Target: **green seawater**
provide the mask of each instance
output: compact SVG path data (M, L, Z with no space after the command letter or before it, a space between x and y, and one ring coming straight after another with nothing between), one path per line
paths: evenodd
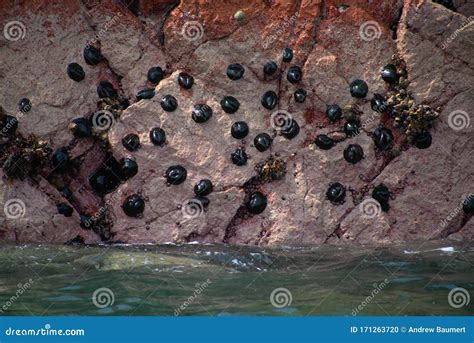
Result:
M360 246L338 247L330 246L278 249L217 245L188 244L184 245L108 246L81 247L38 245L0 246L0 315L156 315L173 316L284 315L289 316L344 315L474 315L474 243L455 244L450 242L423 243L382 248ZM454 289L462 289L456 294L449 294Z

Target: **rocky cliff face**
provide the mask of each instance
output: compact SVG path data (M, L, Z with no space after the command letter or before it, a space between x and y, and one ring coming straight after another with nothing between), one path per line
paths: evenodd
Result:
M468 0L448 1L347 1L213 1L34 1L1 1L0 18L5 31L0 40L1 159L0 182L0 240L14 242L112 242L147 243L199 241L259 245L283 245L367 243L379 244L446 238L473 239L472 196L474 182L472 109L474 100L474 43L474 4ZM203 197L194 195L193 186L202 179L212 180L213 191ZM231 126L241 120L250 128L246 137L233 138ZM228 66L237 62L245 69L242 77L234 80L227 76ZM179 74L188 73L195 81L189 90L178 83ZM265 132L272 142L268 150L253 139ZM248 157L245 163L230 156L239 148ZM369 87L365 97L362 83L350 94L354 80L363 80ZM228 95L238 100L238 110L232 101L223 108L221 102ZM389 63L397 68L386 70L388 83L381 78L381 69ZM185 180L176 168L166 177L169 167L178 165L186 170ZM264 64L275 61L274 74L264 73ZM283 58L283 50L288 47L294 52L291 61ZM163 97L170 95L178 101L175 110L169 100L163 105ZM163 71L162 80L159 69L148 79L149 68L160 66ZM272 90L278 102L267 94L265 108L261 97ZM155 132L155 145L150 138L151 128L162 128Z

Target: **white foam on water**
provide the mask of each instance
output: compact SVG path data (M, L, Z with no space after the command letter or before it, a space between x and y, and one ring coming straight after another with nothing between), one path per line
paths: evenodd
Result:
M439 250L445 252L456 252L454 248L452 247L441 247L443 248L435 249L433 250Z
M406 254L417 254L421 252L419 251L414 251L404 250L403 252Z
M428 252L439 251L451 253L457 252L454 247L442 247L440 248L439 248L427 250L416 251L406 250L402 251L406 254L416 254Z

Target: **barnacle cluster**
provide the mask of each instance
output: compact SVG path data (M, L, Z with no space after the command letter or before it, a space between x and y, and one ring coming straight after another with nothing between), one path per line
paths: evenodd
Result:
M0 160L4 172L7 177L13 179L19 179L23 180L27 175L32 175L39 172L46 164L48 160L47 157L51 153L51 149L46 141L40 141L33 135L32 135L25 139L18 137L16 137L9 142L9 144L5 145L0 148L1 155Z
M403 88L389 95L387 99L387 105L393 109L392 114L394 118L394 126L400 129L403 133L407 135L410 140L416 135L427 131L431 126L434 120L439 116L439 112L429 106L421 104L422 105L417 105L407 91Z
M397 73L399 76L399 80L397 84L392 85L392 89L388 92L386 103L389 113L394 119L394 126L398 128L408 137L409 141L412 141L414 137L427 131L431 126L433 122L439 115L439 111L434 109L429 106L421 104L416 104L411 94L407 89L409 83L407 80L407 74L404 62L394 55L393 60L397 67Z
M98 102L97 104L98 110L108 111L113 112L114 116L119 117L121 113L121 111L129 105L124 103L126 102L123 100L112 98L101 98Z
M262 183L270 182L274 180L278 180L283 178L286 174L286 162L283 160L272 156L264 162L257 165L256 168L259 178Z
M47 142L38 140L33 134L26 138L16 133L18 125L18 120L15 116L8 115L1 105L0 108L0 163L6 176L11 179L17 178L22 180L28 175L34 176L47 162L47 157L51 152Z

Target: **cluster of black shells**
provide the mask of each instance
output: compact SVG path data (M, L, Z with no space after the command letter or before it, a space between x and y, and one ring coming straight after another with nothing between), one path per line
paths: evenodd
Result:
M98 193L104 195L114 190L118 185L137 174L138 166L134 159L124 158L118 161L112 156L107 156L105 163L89 177L90 186ZM145 209L145 201L140 194L132 194L126 198L122 205L125 214L132 217L139 217ZM83 138L93 136L91 118L75 118L69 126L76 138ZM67 148L59 148L53 154L51 161L53 168L59 173L64 173L70 170L71 163ZM177 185L186 181L187 171L182 165L172 165L165 172L166 183L170 185ZM246 205L249 212L255 214L263 212L267 204L266 196L260 192L255 192L248 197ZM212 108L206 104L196 104L191 114L192 120L198 124L203 124L212 118L213 114ZM210 202L206 197L213 189L212 181L204 178L194 186L195 197L206 205ZM119 98L118 92L109 81L101 81L97 87L97 94L100 99L110 99L115 100ZM85 62L92 66L96 65L105 60L99 49L93 46L87 46L84 50L83 55ZM128 152L134 152L140 149L141 145L139 136L133 132L122 137L122 145ZM235 121L231 127L231 136L236 139L243 139L249 134L249 125L243 121ZM85 79L85 72L80 64L73 62L67 66L67 74L74 82L80 82ZM235 113L241 107L239 102L234 96L225 96L220 104L224 112L230 114ZM149 137L151 143L157 146L164 146L166 142L166 133L161 127L155 127L150 130ZM267 133L258 133L253 141L257 150L263 152L270 148L273 140ZM244 68L241 64L236 63L228 65L226 73L228 78L234 81L242 78L245 72ZM243 147L238 147L230 156L231 162L238 166L244 166L247 162L248 156ZM157 66L148 69L147 80L156 86L164 77L165 73L161 67ZM168 94L162 97L160 104L164 111L173 112L178 108L178 100L173 96ZM262 105L268 109L273 109L277 103L277 95L272 91L267 91L262 98ZM184 89L191 89L194 83L193 77L187 73L183 72L178 75L178 85ZM298 83L302 77L301 67L291 66L288 71L287 78L290 83ZM139 91L136 95L136 101L153 98L156 94L154 88L146 88ZM299 126L295 121L288 131L283 133L289 140L299 133ZM264 74L270 75L277 71L278 66L273 61L264 65ZM70 217L72 208L62 202L58 207L58 212ZM295 102L304 102L307 93L302 89L295 91ZM286 48L283 53L283 62L290 62L293 57L292 49ZM81 223L91 221L87 216L81 216ZM128 101L124 107L120 101L123 110L128 106Z
M264 211L267 205L267 198L262 192L256 191L247 196L246 207L249 213L258 214ZM166 180L169 185L177 185L183 183L188 175L186 169L180 165L173 165L166 170L165 175ZM206 104L196 104L191 114L192 120L198 124L203 124L212 118L213 114L212 108ZM139 195L135 194L126 199L122 207L128 216L139 216L144 208L144 201L138 201ZM207 207L209 201L205 196L211 192L213 188L211 180L203 179L194 186L195 198ZM240 103L234 96L228 95L222 98L220 105L223 111L229 115L239 111ZM249 125L244 121L236 121L231 126L230 132L232 137L239 140L244 139L249 133ZM262 153L271 147L273 140L269 134L263 132L257 134L254 139L254 147ZM234 63L227 66L226 75L230 80L236 81L244 77L245 69L240 63ZM248 156L243 147L238 147L230 156L231 162L237 166L243 166L247 164ZM275 109L279 99L274 91L266 91L262 97L261 102L263 107L270 110ZM139 137L135 134L129 134L122 139L123 146L131 152L136 151L140 146ZM173 112L178 106L178 100L171 95L166 95L159 101L164 111ZM302 77L302 69L297 66L291 66L288 71L287 78L290 83L298 83ZM154 128L150 133L150 140L157 145L163 145L165 138L165 132L160 128ZM191 89L195 80L188 73L179 73L178 78L178 84L185 89ZM294 138L299 132L299 125L294 121L290 128L282 133L288 139ZM277 71L278 67L275 61L270 61L264 65L264 75L272 75ZM298 89L295 93L295 101L300 103L305 101L306 93L303 89ZM294 56L290 47L283 50L283 62L290 62ZM148 77L157 71L152 67L148 73ZM163 139L151 139L156 136ZM131 208L137 208L133 212Z
M113 177L117 173L104 167L91 177L90 182L93 188L100 193L104 194L113 190L118 182L126 179ZM140 216L144 209L144 200L140 194L133 194L126 199L122 206L126 215L134 217ZM267 197L262 193L257 191L249 195L246 204L247 209L250 213L257 214L263 212L267 205ZM177 185L186 181L187 171L182 165L173 165L168 168L165 173L166 182L170 185ZM203 124L212 118L213 114L212 108L206 104L196 104L191 114L192 120L198 124ZM209 200L205 197L213 188L211 180L203 179L194 188L196 198L204 204L209 204ZM244 121L235 121L231 127L231 136L236 139L244 139L249 133L249 125ZM263 132L256 135L254 139L254 147L261 152L268 150L272 144L273 140L269 134ZM134 152L141 148L140 137L132 132L123 137L122 144L127 151ZM222 110L229 115L238 111L240 104L235 97L228 95L223 98L220 103ZM235 81L241 79L246 71L240 63L233 63L228 66L226 72L228 79ZM97 91L100 98L117 98L117 92L109 82L103 80L99 85ZM151 129L149 136L151 141L154 145L163 146L166 141L166 133L162 128L156 127ZM232 163L241 167L247 163L248 156L243 147L239 147L229 156ZM178 100L173 96L168 94L162 97L160 104L164 111L173 112L178 108ZM278 99L276 93L268 90L262 97L261 103L264 108L271 110L277 105ZM155 84L159 83L164 77L164 71L159 67L151 67L147 75L149 81ZM302 69L298 66L292 66L288 69L287 80L291 83L298 83L302 78ZM178 84L184 89L191 89L194 83L193 77L187 73L183 72L178 75ZM288 139L294 138L299 132L299 126L295 120L292 125L281 133ZM103 59L97 49L84 51L84 56L95 63L99 63ZM277 71L278 67L275 61L270 61L264 65L264 75L272 75ZM155 93L153 89L144 89L137 94L137 100L154 98ZM295 101L301 103L305 101L306 91L299 89L294 93ZM294 56L290 47L283 50L283 62L290 62ZM74 78L69 70L80 69L75 65L68 68L68 75L76 81L81 81L83 77ZM126 162L120 161L117 168L120 168ZM85 126L80 131L89 132ZM78 70L76 74L82 74ZM134 168L138 168L135 163Z
M119 161L108 155L106 162L90 176L89 181L92 188L100 194L104 195L114 190L121 183L138 174L138 165L133 158L124 158ZM126 198L122 205L124 213L131 217L139 217L145 210L145 199L139 194L132 194ZM394 137L390 129L381 126L371 134L375 147L381 151L389 150L393 146ZM246 197L246 207L249 213L258 214L264 211L267 206L267 198L262 192L254 191ZM58 148L52 155L51 162L54 169L59 173L66 173L70 168L71 163L67 148ZM69 126L77 139L92 136L92 124L89 118L76 118ZM172 165L165 172L166 182L170 185L178 185L186 181L187 171L182 165ZM206 104L197 104L191 114L192 120L198 124L205 123L213 117L213 109ZM331 184L326 193L328 200L335 204L344 202L347 187L337 182ZM344 160L354 165L364 158L363 148L358 144L349 144L343 151ZM194 187L195 197L207 205L210 201L205 197L213 191L212 181L203 178ZM380 184L372 191L372 197L380 203L382 210L388 211L390 192L385 185ZM118 92L109 81L101 81L97 87L97 93L100 99L119 99ZM87 46L82 53L86 64L93 66L105 60L99 49L93 46ZM349 91L352 97L359 99L366 98L369 88L365 81L357 79L351 82ZM263 131L254 137L254 147L261 152L266 151L272 146L273 138ZM249 125L244 121L235 121L230 128L231 136L236 139L244 139L249 133ZM389 84L397 84L400 78L396 66L388 65L382 69L381 78ZM68 65L66 72L73 81L80 82L85 79L85 72L81 65L75 62ZM130 152L135 152L142 146L138 135L131 133L122 138L122 145ZM245 69L239 62L228 65L226 72L228 78L234 82L244 77ZM220 103L222 110L229 114L237 112L240 106L238 99L229 95L223 98ZM149 133L150 142L157 146L164 146L166 142L166 133L161 127L153 127ZM261 104L265 109L272 110L278 105L278 95L270 89L261 96ZM352 117L344 123L344 132L349 138L360 133L360 121ZM247 163L248 156L243 147L239 147L229 156L232 163L241 167ZM292 65L288 68L286 79L292 84L297 84L302 80L303 74L300 66ZM331 123L338 122L343 116L343 111L338 104L327 105L326 114ZM161 97L160 104L164 111L173 112L178 108L178 100L170 94ZM329 150L337 143L327 135L321 134L314 139L315 146L323 150ZM156 85L166 76L162 67L156 66L149 69L147 76L149 82ZM371 101L371 108L380 113L388 110L385 96L375 93ZM292 139L298 135L300 129L296 120L292 119L291 124L280 132L286 139ZM186 72L181 72L177 79L179 86L184 89L192 89L195 79ZM136 94L136 101L151 99L156 95L154 88L144 88ZM2 116L2 127L10 127L8 134L14 133L17 127L16 118L9 116ZM268 61L263 67L264 76L270 77L278 71L278 64L274 61ZM304 103L308 93L299 87L294 93L295 103ZM58 212L66 216L72 216L72 207L61 202L58 206ZM29 99L23 98L18 105L20 110L26 112L30 110L32 105ZM293 58L293 51L289 48L284 48L282 62L289 63ZM128 100L120 101L121 110L128 106ZM72 197L72 193L65 186L63 195ZM81 223L88 222L90 217L81 215ZM428 147L422 144L422 148Z
M247 196L245 205L249 213L258 214L264 211L267 205L267 198L262 192L256 191ZM170 185L177 185L183 183L188 175L186 169L180 165L173 165L168 168L165 173L166 182ZM206 104L196 104L191 114L192 120L198 124L203 124L212 118L213 114L212 108ZM144 201L138 201L139 195L135 194L126 199L122 207L127 215L134 216L140 215L144 208ZM209 200L205 197L213 188L211 180L203 179L194 186L195 198L207 207ZM234 96L228 95L222 98L220 105L223 111L229 115L239 111L240 103ZM232 137L239 140L244 139L249 133L249 125L244 121L236 121L231 126L230 132ZM256 149L262 153L272 146L273 138L267 133L263 132L256 135L253 142ZM244 77L245 69L239 62L228 65L226 72L227 77L234 82ZM248 156L243 147L238 147L230 155L231 162L237 166L243 166L247 164ZM267 91L262 96L261 103L264 108L271 110L275 108L278 102L277 94L272 91ZM132 152L140 148L139 137L135 134L129 134L122 139L123 147ZM178 106L178 100L173 95L165 95L160 102L161 107L168 112L174 111ZM298 83L302 78L302 69L295 65L288 68L287 79L290 83ZM165 140L165 132L160 128L153 128L150 133L150 139L154 145L163 145ZM193 77L186 73L179 73L178 78L178 84L185 89L192 88L194 81ZM299 132L299 124L294 120L287 129L282 131L282 135L288 139L294 138ZM264 75L271 76L279 69L275 61L270 61L263 66ZM283 50L282 62L290 62L294 56L290 47ZM296 102L303 103L306 97L306 90L298 89L294 95ZM155 67L149 70L148 77L151 82L150 76L158 72L160 77L154 80L162 79L163 72ZM134 207L137 211L131 211Z
M390 151L394 145L394 135L390 129L381 125L374 130L371 135L376 151L383 152ZM392 64L388 64L381 69L381 78L392 88L397 86L401 76L396 66ZM330 184L325 196L333 203L338 204L344 202L346 191L346 187L338 182ZM390 191L383 183L373 188L372 197L378 201L383 211L388 211L389 207ZM344 150L343 155L344 159L351 164L355 164L362 160L364 156L363 148L358 144L349 144ZM394 112L388 103L385 96L375 93L370 101L371 109L381 114ZM356 79L350 83L350 92L352 97L359 99L363 99L368 95L369 88L366 82L360 79ZM361 129L360 124L360 120L353 116L346 120L343 127L344 132L348 138L358 135ZM333 123L339 121L343 116L343 111L339 105L335 104L327 105L326 113L328 120ZM336 142L327 135L321 134L316 136L314 143L319 148L323 150L328 150L335 146ZM413 145L420 149L426 149L431 145L432 137L427 131L423 136L418 137L413 141Z
M0 139L3 137L10 138L15 135L18 127L18 121L17 117L4 113L4 109L0 107ZM23 113L26 113L30 111L32 107L31 101L27 98L22 98L18 103L18 110Z

